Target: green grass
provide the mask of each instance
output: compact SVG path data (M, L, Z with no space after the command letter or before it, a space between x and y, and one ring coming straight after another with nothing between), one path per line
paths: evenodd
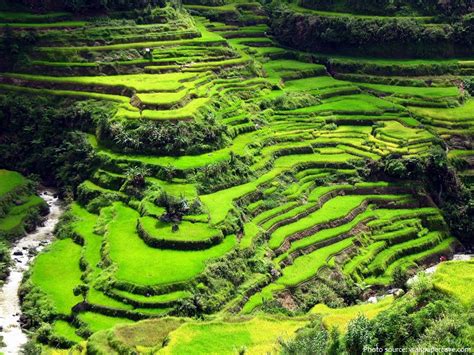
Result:
M304 91L315 92L316 94L318 90L320 90L329 88L344 87L352 85L348 82L335 79L330 76L320 76L316 77L306 78L286 81L284 85L284 91L297 92Z
M474 261L452 261L443 263L438 266L433 277L434 287L456 298L460 301L467 307L471 307L474 303L474 293L472 287L474 283Z
M112 317L96 313L90 312L85 312L78 315L79 320L85 323L90 331L97 332L102 330L109 329L119 324L126 324L133 323L133 321L129 319L117 317Z
M134 301L146 303L161 303L170 302L189 297L191 296L191 293L187 291L176 291L171 293L159 295L151 296L147 296L138 294L134 294L126 291L117 290L112 291L117 295L125 298L126 299L130 299Z
M211 227L206 223L192 223L184 221L178 224L179 230L175 232L172 231L172 224L163 222L150 217L142 217L140 220L140 224L147 233L155 239L172 240L187 242L198 241L205 241L217 236L221 235L220 230Z
M316 304L310 311L311 314L322 315L322 321L327 330L333 327L337 327L341 332L345 332L350 321L355 318L360 314L362 314L368 318L371 319L381 312L389 308L392 304L394 300L393 296L388 296L374 304L372 303L361 304L347 307L334 309L329 307L324 304Z
M172 318L165 318L161 319L155 319L138 322L131 325L119 325L114 328L113 334L116 339L127 346L132 348L147 347L156 347L160 348L163 343L170 332L182 325L183 320Z
M380 114L386 112L391 112L403 110L404 109L400 106L370 95L361 94L359 95L351 95L331 98L323 101L322 105L308 107L294 110L288 112L299 113L321 113L325 112L358 114L356 113L364 114Z
M7 193L19 187L24 185L27 181L25 177L24 177L19 173L12 171L0 169L0 198Z
M213 258L221 256L232 249L236 243L235 236L228 236L218 245L202 251L192 251L162 250L151 248L137 235L135 228L139 215L136 211L120 203L115 203L113 207L113 220L109 223L106 237L110 245L110 257L117 265L116 278L141 285L154 285L174 283L191 279L204 270L206 262Z
M371 273L382 272L388 267L390 263L408 253L412 253L415 251L420 251L427 247L431 247L439 243L444 237L438 232L431 232L425 236L406 241L406 242L396 244L384 250L376 256L374 260L369 264L368 269Z
M248 354L258 354L273 353L278 347L278 339L289 339L294 334L296 330L306 325L308 321L288 318L281 318L257 317L247 321L229 322L191 322L183 325L169 334L170 341L166 347L159 353L166 354L235 354L240 349L245 347Z
M20 228L22 224L27 216L30 210L45 204L44 200L38 196L34 195L29 195L31 196L21 197L22 204L18 205L15 205L9 209L7 214L4 217L0 218L0 231L9 231L17 229L15 228ZM20 196L18 200L20 202Z
M331 221L345 216L368 199L374 199L387 200L400 198L400 196L394 195L348 195L346 196L337 196L324 204L321 208L305 217L300 219L295 223L290 224L283 226L275 231L271 236L269 242L270 248L275 249L279 247L287 237L294 234L305 230L315 225Z
M54 322L53 327L53 334L56 335L60 336L68 340L73 342L78 343L84 340L84 339L79 336L75 333L75 328L67 322L63 320L58 320Z
M474 121L474 100L469 100L463 105L459 107L449 108L432 108L410 107L410 111L417 115L427 119L436 125L436 121L443 121L457 123L470 122Z
M374 84L360 83L356 84L363 88L368 88L380 92L385 93L392 94L403 97L420 97L435 98L456 97L460 96L460 90L456 87L420 87L398 86L388 85Z
M71 84L94 85L126 87L141 92L175 92L184 87L182 81L196 78L196 74L192 73L169 73L167 74L134 74L126 75L104 76L95 76L57 77L26 74L3 74L9 77L17 78L27 80L38 82L64 84Z
M305 255L295 259L293 264L287 267L282 270L282 275L276 282L277 284L287 286L294 286L309 279L317 274L320 269L327 264L328 259L335 254L340 252L352 245L353 238L348 238Z
M73 288L81 283L81 271L79 267L79 261L81 254L81 247L73 242L70 238L54 242L45 253L44 252L38 256L32 268L31 281L43 292L44 292L58 314L69 315L73 306L82 300L81 297L73 296Z

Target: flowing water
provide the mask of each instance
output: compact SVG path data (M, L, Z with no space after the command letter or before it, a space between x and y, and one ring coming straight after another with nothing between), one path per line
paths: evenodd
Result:
M28 268L35 255L48 244L50 243L53 237L53 231L56 224L63 211L63 207L60 200L56 197L54 191L50 190L44 190L40 192L40 196L48 203L50 210L43 225L39 227L33 232L28 234L12 246L11 253L12 264L10 267L10 274L0 291L0 336L3 336L3 340L5 347L0 348L0 353L9 354L19 354L23 345L27 342L27 336L21 327L20 318L21 312L18 292L22 279L24 273Z

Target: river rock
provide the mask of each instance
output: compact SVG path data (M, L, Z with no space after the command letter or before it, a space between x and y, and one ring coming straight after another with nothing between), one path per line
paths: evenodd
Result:
M22 256L23 254L23 252L19 250L17 250L13 252L13 255L18 256Z
M372 296L370 297L369 297L367 301L370 303L373 303L374 304L378 302L377 298L376 296Z

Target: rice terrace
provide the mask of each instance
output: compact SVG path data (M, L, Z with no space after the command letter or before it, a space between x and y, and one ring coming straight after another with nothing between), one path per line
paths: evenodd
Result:
M294 354L445 353L474 353L474 145L474 0L2 0L0 10L0 354Z

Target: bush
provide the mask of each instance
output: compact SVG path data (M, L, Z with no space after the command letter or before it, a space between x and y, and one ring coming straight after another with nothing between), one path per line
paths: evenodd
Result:
M322 325L320 321L315 321L308 326L297 332L296 336L293 340L285 341L281 341L282 348L281 353L285 355L316 354L326 355L330 340L327 332Z
M413 291L415 295L419 296L433 288L433 283L430 277L428 276L423 272L418 274L414 280L414 281L409 284L409 288Z
M315 95L307 93L295 92L289 92L277 97L273 99L263 99L260 105L261 109L266 109L271 108L279 110L292 110L305 107L317 105L321 100Z
M223 147L228 142L227 129L223 124L217 122L213 115L198 121L160 122L149 120L128 120L111 122L107 119L102 119L99 125L98 134L99 140L103 143L126 153L152 154L177 156L186 155L196 155Z
M0 96L0 129L3 138L0 144L0 165L6 168L23 172L38 174L45 184L60 187L62 193L71 188L75 188L78 184L89 176L97 162L94 151L87 141L84 134L76 132L76 130L88 131L93 127L93 110L101 104L96 101L89 101L89 109L85 110L83 105L76 104L68 98L59 100L55 97L48 97L19 95L15 93Z
M358 54L366 56L371 55L378 55L388 57L447 57L468 55L472 50L474 39L471 20L466 18L452 24L436 24L429 27L414 19L397 17L387 18L364 18L349 16L323 16L292 11L282 6L278 6L273 9L271 20L272 31L278 40L288 46L304 51L339 53L350 55Z
M198 190L199 194L207 194L247 182L253 175L253 173L250 167L253 159L250 157L237 156L232 151L230 160L208 165L199 171L196 175L196 180L198 184Z
M374 327L372 325L369 319L368 319L363 315L358 315L355 319L351 320L348 326L347 334L345 336L345 340L346 348L349 354L362 354L365 346L374 348L377 344Z

